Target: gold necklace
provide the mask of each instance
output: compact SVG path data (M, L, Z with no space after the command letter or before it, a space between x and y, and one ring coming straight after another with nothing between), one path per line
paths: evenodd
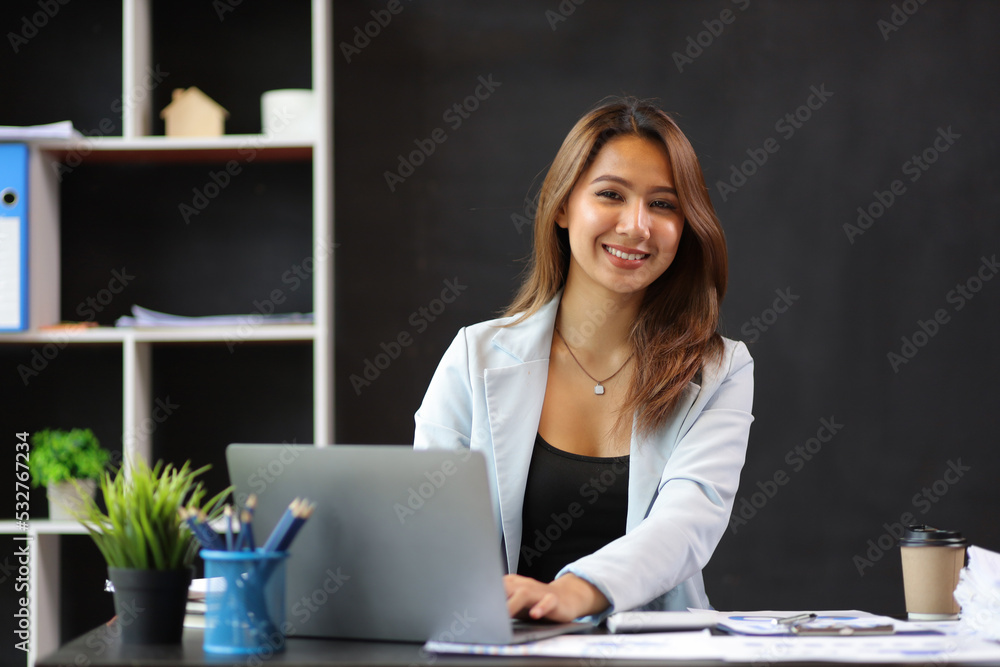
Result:
M583 372L592 380L596 383L594 390L595 395L599 396L604 395L605 391L604 383L610 380L623 370L634 355L631 353L622 366L611 375L603 380L599 380L590 374L579 361L566 341L559 330L555 327L555 332L563 342L572 358Z

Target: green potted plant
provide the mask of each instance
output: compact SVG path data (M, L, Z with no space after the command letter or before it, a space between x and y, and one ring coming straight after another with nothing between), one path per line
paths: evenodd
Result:
M87 530L107 562L109 578L114 586L115 608L124 644L175 644L181 641L187 593L199 544L187 523L181 517L181 508L204 512L209 519L217 518L222 510L222 501L231 489L227 488L209 500L203 482L194 479L211 466L191 470L190 460L178 468L160 461L151 467L137 456L129 467L123 466L113 475L106 471L100 481L106 512L91 498L74 514Z
M33 487L46 486L49 503L49 518L57 520L72 519L72 509L80 504L80 493L93 498L97 480L105 470L110 457L109 452L102 447L91 429L74 428L70 430L46 429L33 434L29 463Z

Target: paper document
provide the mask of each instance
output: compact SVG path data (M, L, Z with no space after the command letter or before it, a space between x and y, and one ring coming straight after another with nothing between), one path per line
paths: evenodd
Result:
M863 637L730 636L713 636L707 629L699 632L682 632L604 635L566 635L521 645L485 645L429 642L423 647L429 652L474 655L547 657L566 657L593 660L707 660L759 664L790 662L835 662L869 664L944 664L1000 661L1000 644L973 636L918 635L904 634Z
M49 139L59 139L80 138L84 135L74 129L71 121L67 120L49 124L29 126L0 126L0 140L8 141L13 140Z
M312 323L314 319L312 313L297 313L263 314L257 313L233 315L221 315L193 317L174 315L159 312L133 305L132 310L132 315L120 317L116 322L116 327L188 327L244 325L253 326L264 324L287 324Z

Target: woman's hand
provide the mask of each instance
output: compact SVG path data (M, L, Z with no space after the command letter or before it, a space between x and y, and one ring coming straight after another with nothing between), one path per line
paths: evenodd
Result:
M579 617L601 612L609 606L609 601L595 586L573 574L567 574L548 584L543 583L531 578L514 574L504 576L504 584L507 596L508 611L512 617L536 620L543 618L558 622L570 622Z

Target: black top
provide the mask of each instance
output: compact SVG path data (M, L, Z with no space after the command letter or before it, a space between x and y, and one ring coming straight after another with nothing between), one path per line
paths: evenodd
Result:
M555 448L537 435L528 473L522 515L522 536L517 573L549 583L565 565L597 550L624 534L626 528L629 457L591 457L574 454Z

